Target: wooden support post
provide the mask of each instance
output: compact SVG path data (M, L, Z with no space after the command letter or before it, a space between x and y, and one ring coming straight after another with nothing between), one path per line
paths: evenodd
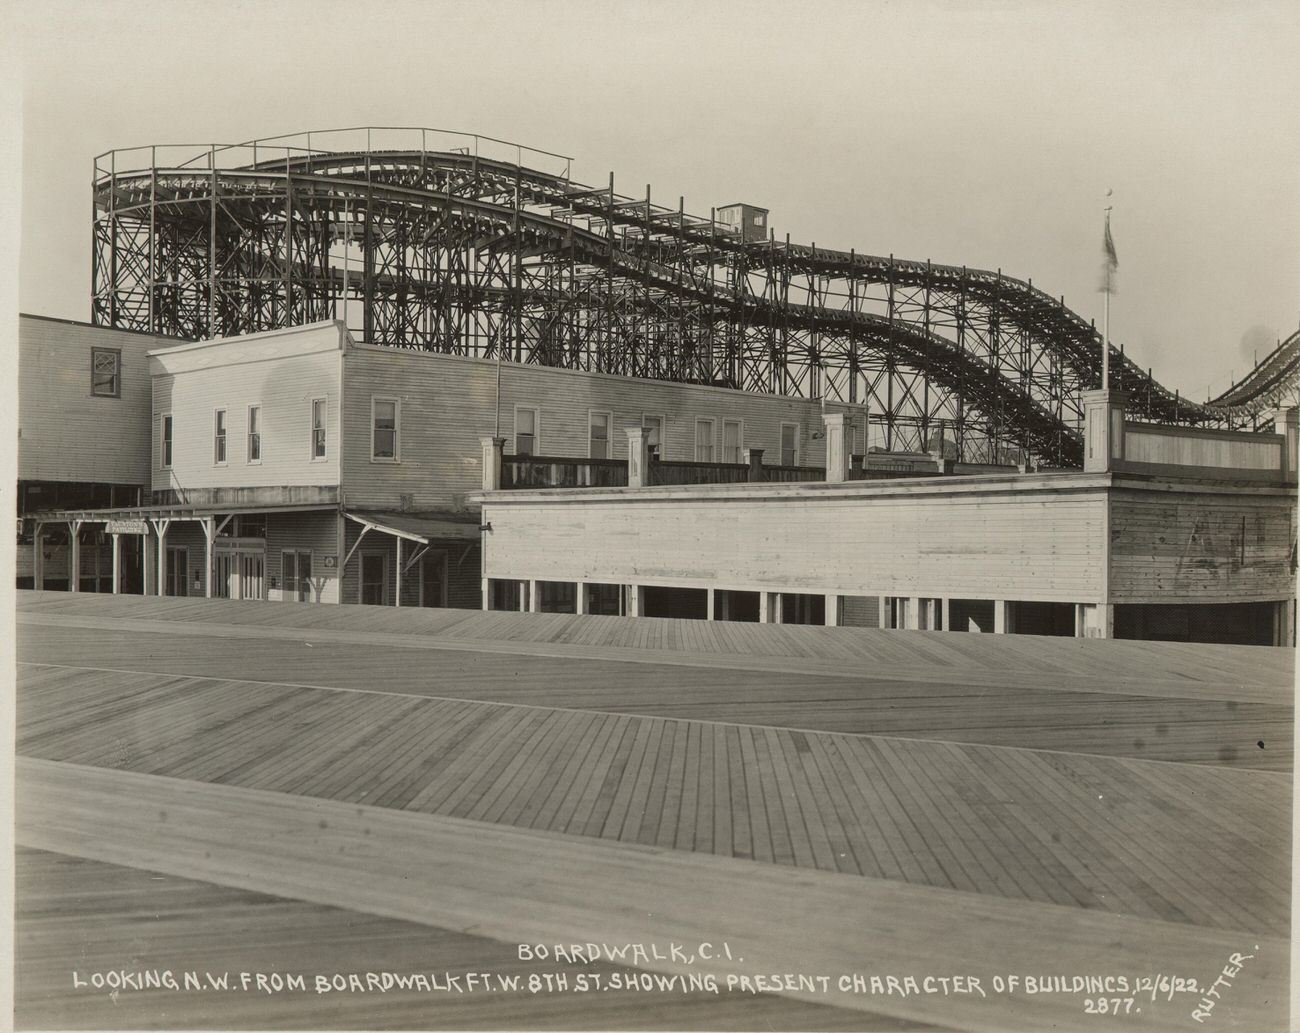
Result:
M840 595L837 593L826 593L824 607L824 625L831 627L837 627L840 623Z
M1120 390L1098 390L1081 392L1085 418L1085 449L1084 472L1104 472L1112 469L1125 458L1124 437L1124 422L1126 395Z
M882 629L889 629L892 627L889 601L889 597L882 595L878 597L878 626Z
M80 592L80 531L82 520L70 520L69 525L69 592Z
M584 582L580 581L575 583L575 613L579 615L588 613L587 587Z
M944 631L952 631L951 618L951 599L945 596L941 601L941 629Z
M213 578L215 539L217 531L214 516L208 516L202 520L202 526L205 536L205 562L204 566L205 598L213 598Z
M1274 432L1283 437L1282 455L1281 460L1283 480L1287 483L1296 483L1298 470L1297 461L1300 445L1300 410L1294 407L1285 407L1274 410Z
M776 601L779 609L779 594L766 591L761 591L759 601L759 623L779 623L779 614L774 617L773 612L773 602Z
M539 581L535 580L528 580L528 587L529 603L528 608L529 612L536 613L540 612L540 602Z
M161 597L166 594L167 566L166 557L166 537L171 520L166 518L150 520L157 534L156 589L157 596ZM149 589L146 584L146 594Z
M825 413L822 418L826 428L826 483L841 483L849 480L851 473L851 443L850 439L852 427L848 413Z
M1004 634L1008 632L1010 612L1010 602L1005 600L994 600L994 633L999 634Z
M505 440L503 437L485 436L480 438L481 445L483 466L482 489L486 491L495 491L501 489L502 461Z
M156 552L152 542L153 531L150 524L146 524L146 529L141 541L142 577L142 595L147 596L153 593L157 585L156 564Z
M156 567L158 576L157 595L162 598L166 593L167 567L166 544L167 527L164 522L158 533L158 555Z
M648 429L643 427L631 427L626 430L628 441L628 487L642 487L650 484L650 450Z
M706 619L712 621L716 619L715 612L716 599L715 598L715 589L711 587L706 589Z
M519 612L527 612L529 609L529 589L531 582L525 580L517 582L519 586L519 591L518 608Z
M111 593L115 595L120 593L121 535L114 532L111 536L112 540L111 561L111 576L112 582Z
M1278 626L1274 644L1278 646L1296 647L1296 600L1293 598L1277 603Z
M34 589L39 591L44 589L44 541L43 522L37 521L34 526L33 545L33 583Z
M485 612L491 609L490 579L486 578L481 578L481 588L482 608Z
M396 546L395 591L395 607L401 607L402 603L403 569L403 539L399 536L395 536Z
M638 617L642 615L642 603L640 586L634 584L626 586L627 592L627 616Z

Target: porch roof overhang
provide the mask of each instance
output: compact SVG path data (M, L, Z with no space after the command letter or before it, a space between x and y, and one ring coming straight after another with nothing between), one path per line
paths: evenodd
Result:
M170 520L200 520L214 517L244 514L278 513L316 511L339 511L338 503L313 503L270 505L264 504L236 504L176 505L100 508L81 510L61 510L30 514L28 518L37 523L65 523L75 521L93 523L120 520L165 519Z
M349 510L345 512L347 518L368 529L375 530L424 545L437 541L476 542L480 539L480 522L478 516L464 516L460 514L419 514L391 512Z

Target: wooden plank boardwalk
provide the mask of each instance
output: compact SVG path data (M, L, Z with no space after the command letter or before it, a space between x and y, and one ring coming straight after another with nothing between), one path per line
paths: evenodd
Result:
M847 873L1227 928L1284 929L1287 920L1289 780L1285 775L1061 753L703 722L338 689L25 665L20 668L16 749L25 756L400 809ZM700 764L703 740L710 740L711 763ZM1229 897L1215 889L1229 879L1237 886ZM1242 855L1259 860L1242 871Z
M1058 676L1020 671L976 681L942 666L900 680L889 666L875 665L870 675L754 670L743 657L734 665L689 665L684 654L675 665L608 658L599 660L522 654L509 650L437 648L418 635L353 631L347 638L327 629L246 629L236 625L205 626L186 621L152 621L143 629L137 620L23 614L20 659L56 656L62 664L195 675L216 673L244 680L349 687L377 686L392 692L810 729L1062 750L1285 771L1293 763L1293 708L1276 685L1268 686L1240 698L1223 681L1195 683L1178 695L1167 685L1159 695L1060 687ZM912 633L874 632L871 638L908 638ZM534 615L507 615L527 627Z
M240 972L301 976L310 988L316 975L357 971L359 946L364 949L364 971L407 973L428 971L430 956L448 960L438 974L467 983L467 974L488 972L526 986L529 976L564 974L572 984L589 966L518 958L517 950L496 940L429 925L22 847L16 854L15 978L26 1000L40 1000L16 1015L21 1028L103 1029L108 1011L117 1029L482 1029L827 1030L886 1031L936 1029L933 1025L768 994L722 996L707 992L639 995L635 1010L620 995L511 992L430 994L416 990L375 993L232 993L213 988L185 994L122 993L111 1003L105 993L73 989L69 973L72 964L83 978L122 967L124 942L134 945L133 971L154 967L237 979ZM605 964L600 974L633 974L623 966ZM137 903L148 898L151 912L142 915Z
M16 595L21 614L151 619L261 629L308 629L345 635L362 632L438 639L442 645L491 643L494 648L584 658L634 659L638 654L661 663L679 654L696 667L719 657L757 667L790 658L801 662L791 669L803 674L837 671L857 676L883 669L896 678L915 672L928 679L942 672L959 680L987 675L996 680L1036 674L1035 687L1119 692L1136 687L1145 695L1156 684L1173 684L1183 696L1290 703L1294 672L1293 650L1259 647L923 632L896 634L877 630L662 619L351 606L311 606L278 603L21 591ZM1262 699L1242 694L1265 689Z
M928 972L938 958L978 957L981 922L1004 923L1011 943L989 941L995 971L1043 958L1043 970L1108 971L1103 944L1153 958L1171 942L1212 971L1214 951L1267 941L1271 980L1290 924L1291 652L1283 650L510 614L19 593L17 720L19 844L94 861L104 898L73 901L29 871L20 890L21 933L37 983L51 975L55 942L76 950L78 909L103 906L109 937L134 929L154 905L122 864L399 920L420 914L382 909L354 868L378 849L415 863L452 842L447 871L474 882L477 905L438 933L556 936L642 924L615 888L642 864L666 904L707 912L727 936L734 913L696 901L704 886L756 881L839 936L877 937L882 966L894 947ZM1010 1013L991 1011L975 1022L954 1003L880 1001L839 1001L831 1014L734 1010L691 1000L659 1014L622 1006L552 1010L528 1026L698 1028L765 1027L880 1028L880 1015L950 1028L1000 1029ZM1018 1028L1087 1028L1078 1002L1042 1001ZM778 919L741 912L774 965L792 943ZM323 1025L318 1004L250 1015L249 1025ZM493 862L496 848L519 858L563 855L545 880ZM478 1028L517 1014L506 1005L447 1014ZM21 1004L50 1027L103 1012L44 1010L28 996ZM394 1002L392 1025L437 1026ZM331 943L325 912L293 912ZM36 852L29 863L62 872L75 862ZM611 868L605 897L581 857ZM889 904L873 926L858 906L866 898ZM383 926L401 957L409 933ZM41 894L66 912L40 912ZM914 933L903 915L925 916Z
M1138 1009L1119 1026L1088 1013L1078 992L995 992L993 976L1010 973L1037 978L1091 974L1138 978L1178 972L1206 987L1235 951L1252 956L1214 1014L1215 1028L1278 1031L1285 1023L1287 939L923 887L816 871L799 872L769 864L508 828L452 818L322 800L305 802L284 794L20 758L17 823L31 847L204 881L497 939L504 944L660 944L664 950L637 967L668 976L709 970L719 978L786 973L822 974L828 983L783 986L782 996L914 1021L980 1031L1136 1029L1173 1032L1187 1030L1197 995L1185 992L1171 998L1132 994ZM952 975L979 979L982 989L962 994L857 992L840 980L855 973L862 977ZM655 1004L655 995L618 993L626 1010L614 1025L643 1029L642 1006ZM373 970L363 944L354 970ZM684 946L684 959L672 957L667 944ZM709 944L711 958L695 954L699 944ZM321 1003L304 1003L319 1016Z

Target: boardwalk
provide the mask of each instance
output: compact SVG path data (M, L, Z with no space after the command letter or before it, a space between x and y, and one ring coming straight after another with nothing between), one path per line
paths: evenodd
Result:
M1280 1029L1279 995L1259 992L1285 973L1290 904L1291 655L1281 650L527 615L49 595L23 594L19 613L19 960L34 986L53 979L55 947L82 929L47 917L75 908L42 873L79 871L106 888L105 928L120 929L140 906L138 870L155 871L223 914L223 887L372 916L375 938L401 945L420 928L470 932L496 943L576 937L738 938L773 971L934 971L984 958L989 971L1095 974L1116 964L1190 967L1206 976L1231 952L1259 950L1249 978L1262 982L1216 1012ZM551 999L534 1024L508 1003L440 1009L392 998L383 1026L897 1028L908 1021L952 1028L1097 1028L1080 995L957 997L804 994L796 988L775 996L655 995L655 1010L592 1007L570 994ZM55 991L47 1003L19 999L33 1025L103 1025L101 999ZM285 996L262 1016L248 999L245 1025L350 1025ZM444 854L455 898L414 901L400 891ZM1144 1026L1179 1029L1196 1002L1190 995L1143 1012ZM757 886L794 908L779 919L748 897ZM346 955L346 938L323 932L316 959ZM182 1024L213 1024L202 999L184 1005ZM646 894L646 918L632 921L620 900ZM196 935L205 937L207 904L187 910ZM128 1025L165 1025L138 1007ZM1007 932L988 955L988 930Z

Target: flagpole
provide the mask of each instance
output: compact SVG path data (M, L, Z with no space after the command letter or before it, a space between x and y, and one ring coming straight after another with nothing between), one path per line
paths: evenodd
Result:
M1109 369L1110 365L1109 342L1109 327L1110 299L1112 287L1112 270L1108 260L1106 271L1104 298L1102 380L1101 386L1103 391L1109 390ZM1109 219L1112 206L1108 205L1105 209L1105 240L1110 241Z

